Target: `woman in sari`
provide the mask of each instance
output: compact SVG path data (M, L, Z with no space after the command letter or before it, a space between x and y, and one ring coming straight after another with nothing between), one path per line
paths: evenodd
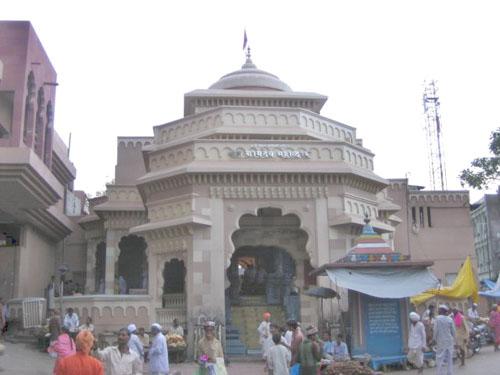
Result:
M55 374L55 369L61 359L76 353L76 348L75 344L73 340L69 335L69 331L66 327L62 327L61 332L58 337L57 340L52 342L48 349L48 352L57 355L57 359L54 368L54 372Z
M490 315L489 324L493 331L494 331L495 337L494 346L494 350L497 351L499 350L500 340L500 314L497 310L497 306L495 303L492 308Z

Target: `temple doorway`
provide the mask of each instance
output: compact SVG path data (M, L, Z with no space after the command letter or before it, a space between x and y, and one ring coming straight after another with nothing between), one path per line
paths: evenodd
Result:
M230 339L227 345L230 352L244 349L246 353L259 352L260 346L256 330L264 312L270 312L272 322L281 326L289 319L300 320L300 303L299 288L304 285L304 266L309 260L305 247L307 240L307 233L300 228L300 219L294 214L283 215L281 209L269 207L259 209L256 215L245 214L239 220L239 229L233 233L232 238L235 249L226 274L230 285L226 290L226 318L230 333Z
M180 300L184 300L186 267L185 269L184 261L174 258L164 264L163 275L163 291L162 308L178 305Z
M119 294L146 294L148 286L148 269L146 252L147 244L144 238L133 235L129 235L122 238L119 243L120 253L117 264L118 290Z

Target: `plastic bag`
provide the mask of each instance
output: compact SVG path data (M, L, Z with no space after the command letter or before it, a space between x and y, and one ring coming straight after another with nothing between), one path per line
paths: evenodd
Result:
M227 370L226 370L224 358L218 357L217 359L216 357L215 371L215 375L227 375Z
M297 364L293 365L290 369L290 375L300 375L300 364Z

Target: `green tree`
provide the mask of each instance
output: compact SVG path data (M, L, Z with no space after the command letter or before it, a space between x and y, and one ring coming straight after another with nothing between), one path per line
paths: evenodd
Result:
M490 134L490 139L489 150L494 156L477 158L471 162L471 167L462 171L459 176L462 186L467 185L473 188L480 189L488 188L489 184L495 182L499 181L500 177L500 128L498 128Z

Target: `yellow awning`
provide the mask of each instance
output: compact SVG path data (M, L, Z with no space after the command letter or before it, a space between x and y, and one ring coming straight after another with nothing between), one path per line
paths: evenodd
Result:
M430 289L422 293L411 298L411 302L415 305L419 305L436 296L440 296L453 299L463 299L471 297L476 304L478 301L478 293L479 287L472 265L472 263L469 256L468 256L457 276L454 282L450 287L446 287L439 289Z

